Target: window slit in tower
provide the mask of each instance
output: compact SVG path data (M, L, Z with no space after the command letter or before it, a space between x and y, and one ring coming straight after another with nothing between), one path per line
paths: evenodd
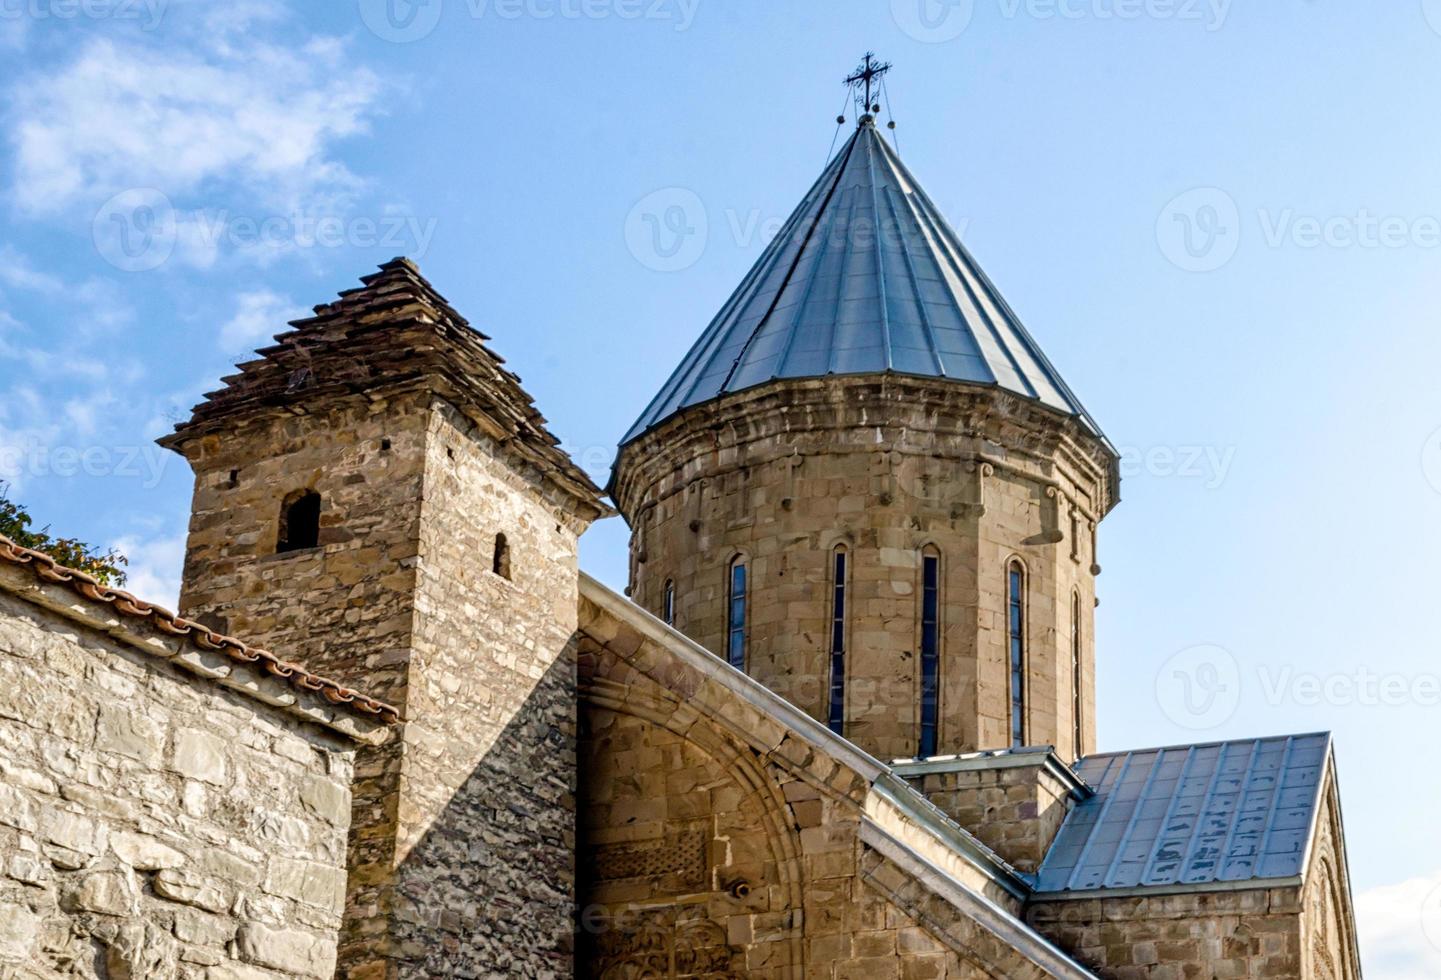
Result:
M1025 746L1025 673L1024 572L1019 562L1012 562L1008 571L1008 619L1010 678L1010 714L1011 742L1013 747Z
M922 758L929 758L938 752L939 680L939 555L927 554L923 558L920 661L921 671L921 723L918 755Z
M845 701L845 639L847 572L847 550L843 547L837 547L833 554L832 608L830 650L830 668L831 674L829 716L829 727L834 733L843 734Z
M746 653L746 628L747 568L744 558L736 558L731 567L728 618L727 653L728 663L740 670L745 671Z
M663 621L669 626L675 626L675 585L673 580L667 580L664 587L662 614Z
M1082 634L1081 623L1081 602L1079 593L1073 593L1071 642L1073 691L1072 696L1074 747L1073 753L1078 760L1083 754Z
M507 580L511 579L511 556L507 538L504 533L497 533L494 542L492 568L493 573Z

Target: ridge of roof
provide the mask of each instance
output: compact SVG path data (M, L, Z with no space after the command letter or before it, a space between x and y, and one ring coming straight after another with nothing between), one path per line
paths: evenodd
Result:
M1082 779L1073 767L1065 762L1050 745L984 750L935 756L924 758L898 759L892 762L893 771L907 780L932 774L969 771L981 771L1032 766L1044 768L1065 785L1074 799L1083 800L1094 794L1095 790Z
M1328 730L1234 739L1218 739L1205 742L1191 743L1180 743L1123 750L1089 753L1076 763L1077 767L1088 760L1171 751L1216 747L1227 745L1294 739L1324 738L1331 744L1334 740L1334 733Z
M94 606L111 609L121 617L145 622L167 636L192 643L201 650L220 654L237 663L258 669L299 691L318 694L331 704L365 718L387 725L397 724L401 719L397 708L284 660L265 650L250 646L238 638L218 633L200 624L183 618L158 605L141 600L129 592L104 585L87 573L62 565L51 556L19 545L7 537L0 535L0 564L30 571L40 584L64 587Z
M917 181L869 121L863 121L808 193L621 442L622 447L683 410L777 379L882 373L946 379L979 386L1002 388L1075 418L1104 443L1103 434Z
M223 386L205 394L188 419L158 442L179 452L194 437L220 430L237 416L282 407L322 394L345 394L378 388L426 384L461 408L492 437L514 451L568 495L604 516L611 513L599 488L562 448L519 378L485 342L490 338L475 328L427 281L412 260L398 256L362 278L360 286L342 291L334 301L315 306L313 315L292 321L289 328L222 379Z

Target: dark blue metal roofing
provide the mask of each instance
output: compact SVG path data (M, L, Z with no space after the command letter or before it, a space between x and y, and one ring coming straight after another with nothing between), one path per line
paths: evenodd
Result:
M1291 879L1302 875L1320 807L1320 790L1331 747L1330 735L1317 734L1089 756L1078 765L1078 774L1097 791L1069 814L1038 873L1038 893L1091 892L1141 888L1188 889L1267 879Z
M1079 418L1100 435L1084 410L931 201L870 121L865 119L624 439L622 445L685 408L776 379L888 372L998 386Z

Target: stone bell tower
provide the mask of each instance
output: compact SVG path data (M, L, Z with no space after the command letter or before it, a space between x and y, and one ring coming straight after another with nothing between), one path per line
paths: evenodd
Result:
M1048 743L1069 759L1093 750L1095 741L1093 620L1097 525L1118 500L1118 456L867 115L623 441L610 490L632 530L631 591L636 601L883 760Z
M370 979L468 971L531 975L569 972L572 935L575 682L572 649L578 607L577 537L606 508L592 482L562 452L515 377L407 259L397 259L287 331L229 378L163 444L187 456L196 475L180 611L399 706L405 721L387 746L364 752L357 765L347 901L339 976Z

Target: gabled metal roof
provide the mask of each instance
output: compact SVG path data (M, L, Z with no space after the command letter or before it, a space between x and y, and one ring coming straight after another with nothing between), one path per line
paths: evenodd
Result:
M1100 432L932 202L866 117L622 442L627 442L687 407L777 379L887 372L997 386L1081 419L1099 436Z
M1037 892L1049 898L1155 888L1173 891L1242 887L1248 882L1300 879L1303 873L1320 807L1320 793L1332 743L1328 733L1087 756L1077 765L1077 773L1097 792L1070 812L1038 873Z

